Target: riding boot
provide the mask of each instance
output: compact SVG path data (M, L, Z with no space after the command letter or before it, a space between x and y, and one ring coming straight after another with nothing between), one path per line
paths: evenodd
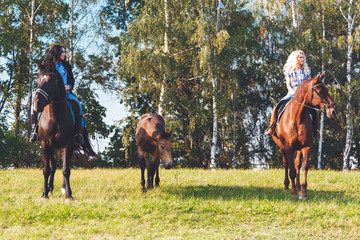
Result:
M319 130L320 126L320 121L318 112L315 112L314 110L313 117L313 124L312 122L313 128L313 137L314 139L318 139L320 138L320 134Z
M74 138L74 142L77 144L82 144L84 143L84 139L81 132L81 122L82 116L80 115L76 120L75 126L75 130L76 132Z
M35 114L34 113L31 117L31 125L32 129L31 131L32 133L30 137L30 142L34 142L39 140L38 136L38 132L37 115Z
M274 134L274 131L276 124L275 112L276 106L274 106L271 117L270 125L265 134L270 136Z

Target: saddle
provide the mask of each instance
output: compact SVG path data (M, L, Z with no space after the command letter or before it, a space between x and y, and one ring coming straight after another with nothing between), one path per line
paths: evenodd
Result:
M286 100L281 100L277 105L275 111L275 118L277 122L279 122L286 108L292 99L293 98ZM313 122L313 116L314 112L310 109L308 109L309 116Z
M73 110L74 103L75 104L79 104L75 101L70 99L71 100L66 99L66 101L69 106L72 117L73 123L74 128L75 126L75 114ZM85 127L86 121L82 115L81 118L81 122L80 127L83 128Z
M290 101L292 100L290 99L286 100L281 100L277 105L275 111L275 118L277 122L279 122L281 117Z
M73 104L77 104L78 103L74 101L70 101L66 99L66 103L68 104L70 111L72 117L73 127L75 127L75 114L73 110ZM84 118L82 116L81 127L82 128L84 127L86 122ZM43 112L39 112L37 116L37 120L39 121L40 117L42 113ZM39 124L37 121L37 125Z

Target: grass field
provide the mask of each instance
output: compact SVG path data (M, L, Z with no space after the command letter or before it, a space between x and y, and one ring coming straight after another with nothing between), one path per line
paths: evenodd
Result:
M75 201L66 201L61 193L62 173L58 170L55 176L55 189L48 200L41 199L43 181L42 170L0 170L0 239L243 239L360 239L360 172L309 171L307 200L300 200L283 191L283 170L266 170L262 171L244 170L221 170L211 171L182 169L160 170L160 187L145 193L140 193L140 169L115 170L105 169L81 170L72 170L71 184Z

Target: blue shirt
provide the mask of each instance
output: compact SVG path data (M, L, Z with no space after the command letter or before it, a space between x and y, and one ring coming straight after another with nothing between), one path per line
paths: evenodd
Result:
M67 71L63 65L61 61L55 65L56 70L59 72L62 78L65 85L67 85L67 73L68 75Z

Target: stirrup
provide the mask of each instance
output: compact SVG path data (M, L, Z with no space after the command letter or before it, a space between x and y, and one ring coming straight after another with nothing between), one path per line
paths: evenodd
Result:
M84 142L84 138L81 133L76 133L78 134L75 134L74 138L74 142L79 144L83 144Z
M30 137L30 142L35 142L39 140L38 135L39 134L33 133Z
M313 139L319 139L320 138L320 132L321 131L318 130L314 131L312 135ZM317 132L319 135L317 136L316 137Z
M35 130L31 135L29 141L30 142L35 142L39 140L39 139L38 135Z

